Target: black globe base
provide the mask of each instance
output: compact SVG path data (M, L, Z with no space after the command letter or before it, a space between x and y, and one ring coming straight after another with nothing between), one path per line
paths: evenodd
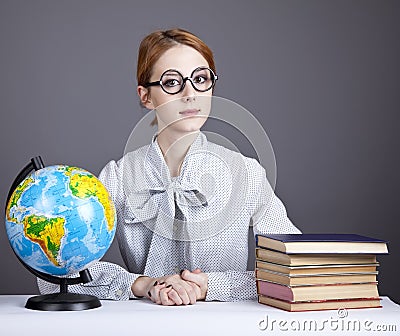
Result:
M101 307L100 300L96 297L91 295L87 295L72 293L56 293L54 294L50 294L35 296L28 299L26 303L25 308L34 310L49 311L78 311L92 309L96 308Z

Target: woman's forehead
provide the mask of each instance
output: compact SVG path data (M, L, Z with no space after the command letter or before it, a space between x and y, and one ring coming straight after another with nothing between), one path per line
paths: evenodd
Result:
M206 60L198 51L191 47L184 45L180 44L173 47L164 52L154 65L152 73L156 77L161 76L163 72L169 69L174 69L179 71L185 76L189 76L194 69L201 66L210 66Z

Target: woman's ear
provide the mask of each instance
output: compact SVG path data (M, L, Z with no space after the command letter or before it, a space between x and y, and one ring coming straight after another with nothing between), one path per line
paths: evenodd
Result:
M149 89L144 87L145 86L138 86L137 88L137 92L141 103L144 107L150 110L154 110L154 106L151 100L150 96Z

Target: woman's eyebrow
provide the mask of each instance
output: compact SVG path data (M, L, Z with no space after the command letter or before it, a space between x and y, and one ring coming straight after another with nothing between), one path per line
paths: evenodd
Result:
M181 72L176 69L169 69L165 71L164 70L164 74L169 74L171 72L175 73L178 72L180 73Z

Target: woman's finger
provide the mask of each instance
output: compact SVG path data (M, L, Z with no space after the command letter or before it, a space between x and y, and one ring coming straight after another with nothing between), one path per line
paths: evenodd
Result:
M147 293L150 300L157 304L161 304L160 293L160 289L161 289L165 287L165 283L164 282L160 284L158 281L155 281Z
M175 290L181 299L182 300L182 304L187 305L190 303L190 299L188 294L186 290L182 285L182 283L177 282L171 284L173 289Z
M170 290L168 293L169 298L177 305L182 305L183 303L182 299L180 297L176 291L175 291L171 285Z
M196 284L192 282L188 281L188 283L192 288L194 292L196 297L196 301L200 299L201 295L201 291L200 287Z
M172 300L169 296L170 292L173 291L172 287L168 288L164 287L159 290L159 295L161 302L162 305L166 305L169 306L174 305L176 304L174 300Z
M191 286L189 282L182 280L181 280L183 288L184 288L189 298L189 303L191 304L195 304L197 300L197 295L193 287L194 286Z

